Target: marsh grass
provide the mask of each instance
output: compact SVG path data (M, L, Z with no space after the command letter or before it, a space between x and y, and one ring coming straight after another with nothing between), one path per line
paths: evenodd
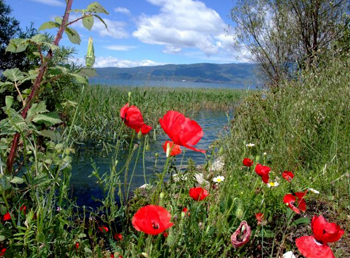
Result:
M153 127L153 139L159 131L158 120L169 110L176 110L190 116L204 109L228 111L232 109L244 95L248 94L247 91L241 90L217 89L189 89L183 88L175 89L150 87L150 88L92 86L88 85L82 93L67 92L67 98L71 100L66 102L63 108L64 116L72 117L75 111L75 107L71 103L80 99L76 120L73 129L73 137L76 142L89 142L93 141L93 144L108 147L108 143L113 142L117 139L117 132L122 130L124 134L130 134L130 132L123 124L119 116L120 109L127 103L137 106L143 114L145 122Z

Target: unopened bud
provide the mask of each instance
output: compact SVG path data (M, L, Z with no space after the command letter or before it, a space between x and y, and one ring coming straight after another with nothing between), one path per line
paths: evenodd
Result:
M163 199L165 195L164 192L161 192L160 195L160 199Z

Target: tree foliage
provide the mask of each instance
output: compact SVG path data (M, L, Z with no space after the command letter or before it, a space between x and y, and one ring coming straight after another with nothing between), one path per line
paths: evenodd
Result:
M6 51L6 48L9 43L11 38L15 37L24 38L29 38L33 36L37 33L36 29L32 25L23 30L19 26L20 24L18 20L10 16L11 12L10 6L5 4L4 0L0 0L0 70L10 69L16 67L22 70L28 70L32 67L38 64L38 58L30 54L30 51L19 53L13 53Z
M253 60L260 64L263 71L267 76L271 84L276 86L279 81L284 78L289 76L296 67L301 68L313 64L317 64L317 57L332 47L335 42L343 38L346 33L349 19L346 13L349 8L349 1L343 0L330 1L326 0L250 0L246 1L238 0L235 7L231 11L232 20L236 23L236 33L238 37L239 45L247 47L251 52Z

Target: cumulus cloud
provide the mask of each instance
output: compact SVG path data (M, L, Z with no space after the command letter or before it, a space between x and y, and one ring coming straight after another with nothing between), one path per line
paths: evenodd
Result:
M61 6L59 7L63 6L61 7L65 6L65 3L61 1L57 0L31 0L31 1L40 3L52 6Z
M179 0L175 1L163 0L146 0L150 3L160 7L160 14L150 16L144 14L138 18L137 25L137 30L133 32L133 36L145 43L163 45L165 46L164 52L169 53L178 53L184 48L197 48L209 56L217 54L220 50L220 46L217 42L227 26L216 11L207 7L203 2L190 0Z
M119 45L108 45L110 46L105 46L106 49L117 51L126 51L136 48L135 46Z
M122 7L118 7L113 9L115 10L113 11L117 12L129 15L130 13L130 11L126 8Z
M94 24L91 30L97 32L100 36L104 37L106 36L114 38L127 38L130 36L129 35L125 28L127 25L127 23L118 21L114 21L109 19L103 18L103 19L107 25L108 29L109 30L106 29L104 24L98 19L94 18ZM77 21L79 22L73 24L73 26L77 26L80 28L84 28L81 20ZM80 17L76 15L71 15L70 17L70 21L71 21L76 19Z
M134 61L132 60L118 59L112 56L108 56L102 57L104 56L98 56L100 57L96 57L94 68L111 67L126 68L142 66L151 66L162 65L165 63L158 63L151 60L140 60ZM73 58L68 61L75 63L76 64L84 65L85 63L84 59L82 58Z

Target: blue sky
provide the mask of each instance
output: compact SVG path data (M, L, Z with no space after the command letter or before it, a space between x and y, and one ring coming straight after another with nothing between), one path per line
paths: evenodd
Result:
M107 15L101 15L105 20L109 28L108 32L104 27L103 24L95 19L95 24L91 31L84 28L80 22L72 26L80 33L82 40L80 45L74 45L76 52L75 58L79 63L83 60L87 47L88 38L93 37L96 59L95 67L129 67L149 65L168 64L215 63L227 63L248 62L249 54L245 51L237 51L234 47L234 34L230 27L233 23L230 18L230 11L234 4L233 0L204 0L200 1L186 0L100 0L99 2L111 14ZM4 0L13 10L12 14L20 21L22 27L29 26L32 21L37 29L45 21L53 20L57 16L63 16L65 0ZM81 0L74 0L72 9L83 9L93 1ZM61 42L62 45L72 46L66 35ZM73 13L71 18L78 18L78 14ZM53 28L49 33L56 33Z

